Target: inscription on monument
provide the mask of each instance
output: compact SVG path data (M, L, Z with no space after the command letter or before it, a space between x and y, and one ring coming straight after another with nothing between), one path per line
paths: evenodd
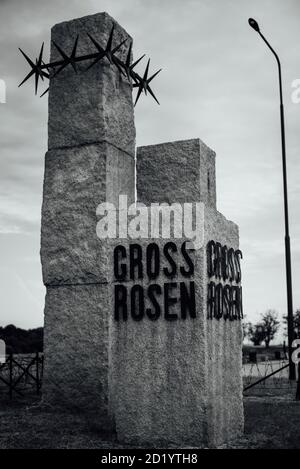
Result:
M243 318L242 295L242 287L240 286L241 278L241 268L240 261L242 258L242 253L239 249L235 250L212 240L207 243L207 273L209 278L214 278L208 283L207 310L207 318L211 319L215 318L219 320L223 317L226 320L240 320Z
M118 282L133 281L134 285L121 283L116 284L114 288L114 317L116 321L126 321L129 316L135 321L139 321L145 318L156 320L162 317L168 321L191 318L196 318L195 284L193 280L186 280L192 278L194 274L194 262L191 255L192 251L187 249L185 241L179 248L174 242L168 242L161 246L155 243L151 243L145 246L138 244L130 244L127 248L121 244L114 248L114 277ZM181 277L183 281L173 281Z

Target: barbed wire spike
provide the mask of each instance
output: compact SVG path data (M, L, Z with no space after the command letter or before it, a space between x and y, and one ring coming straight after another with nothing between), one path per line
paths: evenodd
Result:
M120 43L114 48L112 50L112 45L114 29L114 26L113 26L109 37L106 46L104 50L101 45L88 33L87 33L90 39L98 50L98 55L95 60L91 63L87 69L88 70L92 67L103 58L105 57L109 60L110 64L112 64L116 65L120 72L122 72L121 67L120 69L122 63L116 56L115 58L115 54L127 40L127 39L124 40Z
M132 86L138 88L138 90L134 106L136 105L139 99L142 92L144 91L145 95L147 95L147 91L159 105L160 104L153 92L149 84L154 78L159 72L160 74L161 69L156 72L149 78L148 77L149 67L150 63L150 59L149 58L143 77L141 77L137 74L134 75L137 77L138 83L136 83Z
M42 65L48 72L50 75L50 69L48 64L46 64L42 59Z
M98 51L98 55L95 60L95 61L90 64L87 69L88 70L92 67L100 60L105 56L105 52L104 50L96 40L88 33L87 34L88 36L93 43L97 49Z
M160 104L150 86L150 82L160 73L161 69L148 78L150 62L149 58L143 77L134 71L135 66L145 57L145 53L133 63L130 64L132 53L132 40L130 43L125 62L118 58L115 54L128 39L125 39L112 49L114 34L114 24L107 40L105 49L88 33L86 33L96 48L98 52L76 57L79 36L77 36L72 49L71 55L67 55L65 52L56 42L52 41L55 47L62 57L62 60L58 60L51 63L45 63L43 60L44 43L42 44L39 56L34 63L21 48L18 48L30 66L31 70L19 85L19 87L25 83L31 76L35 75L35 95L38 90L39 79L50 78L50 69L54 69L53 77L60 73L69 63L77 74L77 62L89 60L93 60L86 70L90 69L103 58L106 57L110 63L116 66L121 74L130 80L130 78L134 81L133 88L138 88L134 106L136 105L142 93L149 93L158 104ZM49 90L48 87L39 97L43 97ZM59 68L55 71L58 66Z
M63 63L59 69L54 73L53 77L54 77L62 71L66 66L70 64L75 72L76 73L77 73L76 60L76 54L79 36L77 36L70 56L68 56L58 44L54 41L52 41L54 45L63 58L64 59Z
M19 85L19 87L23 85L31 76L35 75L35 94L37 94L39 78L43 79L44 81L44 77L49 78L49 74L43 71L41 67L43 62L42 57L43 56L44 42L41 47L40 53L38 59L36 59L36 63L33 62L21 48L19 48L20 51L24 57L31 67L32 69L24 79Z
M112 45L114 29L114 24L113 26L107 43L106 50L106 55L111 64L115 63L114 62L114 55L121 47L126 41L127 43L127 39L125 39L120 43L113 49L112 50Z
M126 73L128 79L129 81L131 77L136 83L137 81L135 75L137 74L133 73L133 70L138 63L145 57L145 54L144 54L138 59L133 63L131 65L132 46L132 40L131 42L128 51L125 63L124 62L123 67Z
M41 99L45 94L49 92L49 86L40 96Z

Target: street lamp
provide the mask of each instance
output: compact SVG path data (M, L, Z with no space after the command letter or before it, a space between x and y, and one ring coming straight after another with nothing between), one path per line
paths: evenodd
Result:
M285 131L284 120L284 111L282 89L281 64L277 54L261 32L258 24L252 17L248 21L250 26L258 33L275 57L278 65L279 81L280 105L281 136L282 148L282 158L283 180L284 205L285 227L285 247L286 269L287 298L288 322L288 338L289 360L289 377L291 380L295 380L295 367L292 361L292 344L294 336L293 317L292 281L291 262L289 227L288 204L287 182L286 165Z

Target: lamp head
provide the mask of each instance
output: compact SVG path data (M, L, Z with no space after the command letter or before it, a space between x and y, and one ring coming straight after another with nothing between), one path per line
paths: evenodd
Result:
M249 18L248 22L251 27L257 32L260 32L260 29L258 23L253 18Z

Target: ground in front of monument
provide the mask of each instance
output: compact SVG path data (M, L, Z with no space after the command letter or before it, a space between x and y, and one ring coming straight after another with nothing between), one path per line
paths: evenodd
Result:
M32 400L30 404L27 398L25 403L20 400L1 402L0 450L8 448L15 449L24 449L28 448L37 449L78 449L129 449L138 447L118 443L113 437L104 433L90 421L79 414L62 413L49 406L44 406L40 400ZM300 417L300 408L297 402L289 395L279 397L274 395L260 397L253 394L244 398L245 422L245 434L240 438L220 447L222 449L294 449L299 447L300 435L299 421Z

